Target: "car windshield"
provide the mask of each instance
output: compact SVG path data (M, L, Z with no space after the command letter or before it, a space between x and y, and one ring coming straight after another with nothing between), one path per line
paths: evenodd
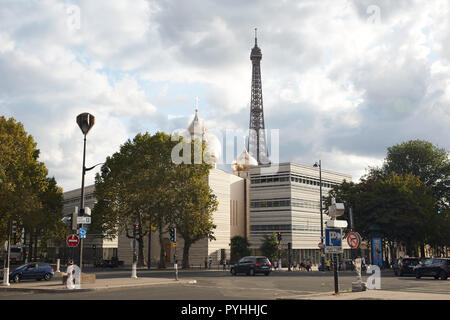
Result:
M257 258L257 261L255 262L260 263L269 263L269 260L266 258Z

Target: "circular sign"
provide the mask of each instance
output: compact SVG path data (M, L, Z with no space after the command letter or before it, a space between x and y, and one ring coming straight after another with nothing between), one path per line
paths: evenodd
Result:
M74 234L67 236L66 242L69 247L77 247L80 241L80 240L78 236Z
M356 232L350 232L347 237L347 242L350 247L354 249L359 247L361 240L360 235Z

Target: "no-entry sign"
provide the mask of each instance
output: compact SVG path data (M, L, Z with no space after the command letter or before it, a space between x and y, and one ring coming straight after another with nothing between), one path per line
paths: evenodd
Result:
M356 232L350 232L347 237L347 242L350 247L350 248L354 249L359 247L361 240L360 235Z
M74 234L67 236L66 242L69 247L77 247L80 241L78 236Z

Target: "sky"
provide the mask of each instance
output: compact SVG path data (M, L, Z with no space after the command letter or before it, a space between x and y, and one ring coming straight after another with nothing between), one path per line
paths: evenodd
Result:
M78 1L36 0L0 0L0 115L16 118L36 140L40 158L65 192L81 186L83 136L76 123L76 115L85 112L93 113L96 123L87 136L86 167L99 163L119 150L121 144L141 132L171 132L188 126L193 119L197 96L199 113L208 129L219 136L225 132L245 132L249 125L251 81L250 51L254 44L254 28L258 28L258 43L263 55L261 63L265 124L268 132L278 132L278 140L274 139L271 153L277 153L280 162L296 162L311 165L321 159L323 169L350 174L356 182L369 167L382 165L388 147L412 139L427 140L441 148L450 149L450 2L446 0L415 1L411 0L301 1L141 0L82 0ZM86 184L94 183L94 170L86 173ZM230 163L222 159L218 167L229 169Z

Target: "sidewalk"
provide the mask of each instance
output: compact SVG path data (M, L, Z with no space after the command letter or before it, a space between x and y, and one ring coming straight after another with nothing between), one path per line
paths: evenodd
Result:
M192 284L196 283L196 280L190 279L180 279L177 281L173 278L159 278L143 277L134 279L130 277L125 278L96 279L95 283L87 284L81 284L81 288L70 290L62 284L62 278L56 278L50 281L37 281L29 280L18 283L11 283L10 286L0 286L0 291L10 291L33 292L60 293L80 292L115 289L134 287L176 284Z
M369 290L361 292L343 292L336 295L332 292L312 294L305 295L289 296L284 297L281 299L308 300L328 300L326 301L335 300L450 300L450 294L437 294L431 293L409 292L392 291L382 290Z

